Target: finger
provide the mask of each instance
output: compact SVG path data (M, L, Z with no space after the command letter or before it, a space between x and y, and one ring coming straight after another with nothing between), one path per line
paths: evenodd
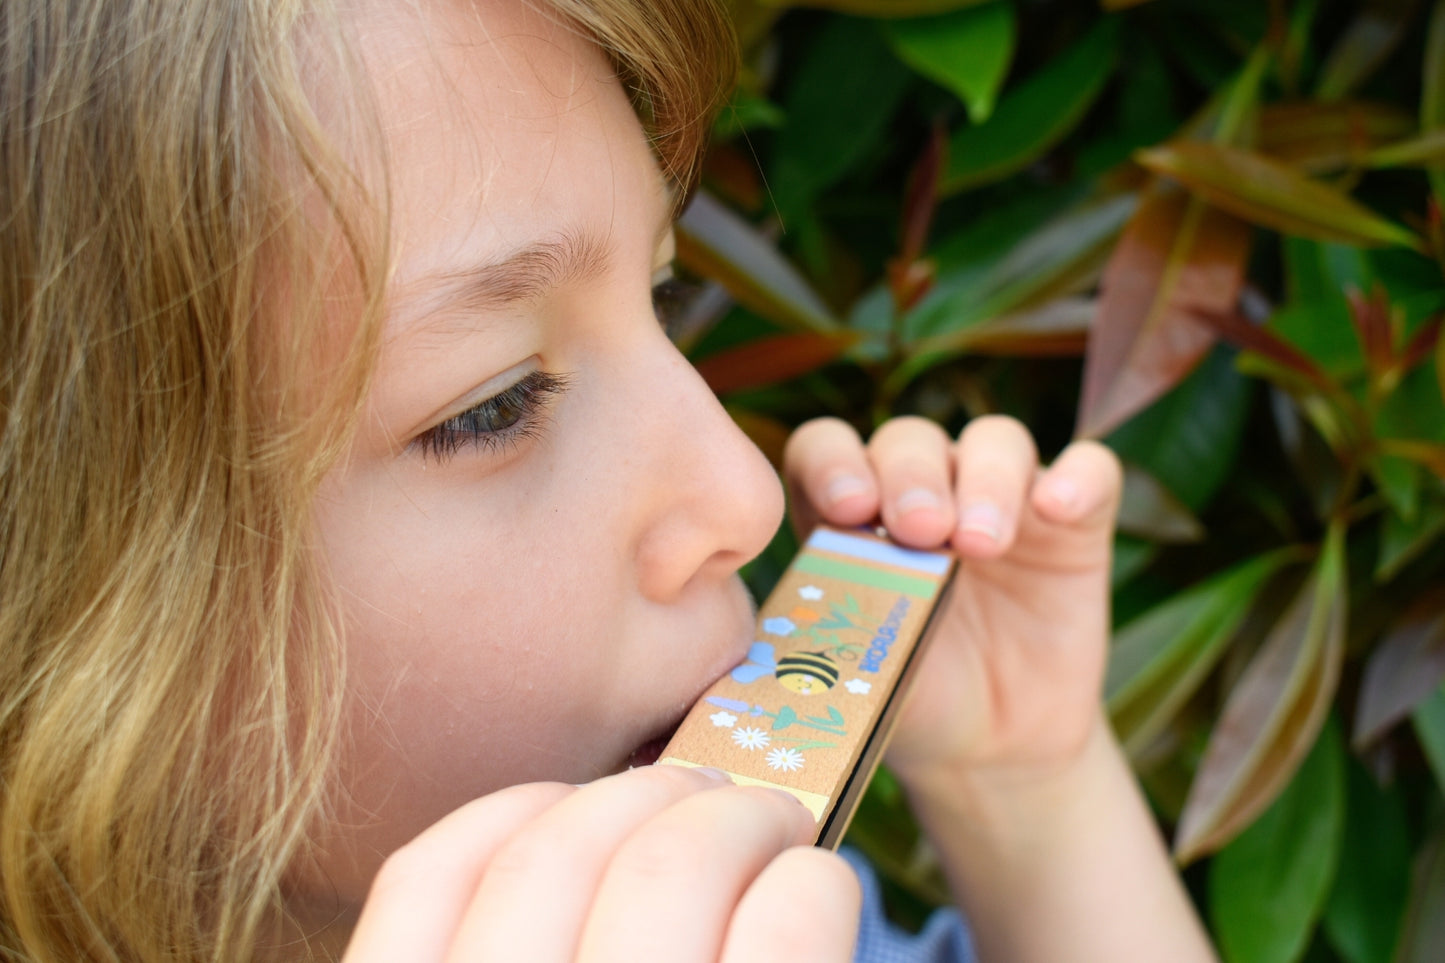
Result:
M1091 527L1112 527L1122 488L1122 468L1113 451L1096 441L1086 440L1072 443L1037 480L1032 498L1033 508L1044 518L1055 523Z
M782 963L841 963L852 959L857 935L862 894L855 873L839 856L826 850L810 847L788 849L766 867L741 900L729 926L721 963L754 963L761 960Z
M790 437L784 450L784 474L795 524L804 533L821 521L843 526L863 525L878 515L878 488L861 439L851 426L837 418L821 418L804 423Z
M1021 513L1038 470L1038 453L1032 437L1024 426L1014 419L1001 416L984 416L969 422L957 443L957 525L953 536L955 546L964 554L979 558L992 558L1003 554L1012 544L1019 527Z
M382 866L373 883L344 957L345 963L393 963L398 959L441 960L460 926L467 907L493 855L514 832L576 791L571 786L539 782L510 788L472 802L450 814L391 855Z
M936 423L917 417L899 417L886 422L875 432L868 445L868 456L881 487L881 518L890 534L903 543L921 547L936 547L947 540L955 524L954 504L951 495L953 476L953 449L947 433Z
M778 790L736 787L684 799L635 832L613 858L593 906L578 958L589 963L627 963L639 960L716 961L733 911L752 881L787 847L808 843L817 829L812 815L794 798Z
M493 856L455 940L460 958L488 960L514 959L545 963L574 960L587 914L610 859L628 837L651 818L690 795L731 784L724 775L715 771L665 766L652 766L605 778L584 787L520 829Z

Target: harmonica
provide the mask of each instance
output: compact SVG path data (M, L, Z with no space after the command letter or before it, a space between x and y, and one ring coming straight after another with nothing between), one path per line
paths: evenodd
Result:
M951 552L905 549L875 531L819 527L811 535L759 610L755 636L747 658L703 694L661 753L659 764L712 767L727 773L736 784L776 787L795 796L813 813L818 825L816 845L836 849L882 756L935 618L951 585L957 562Z

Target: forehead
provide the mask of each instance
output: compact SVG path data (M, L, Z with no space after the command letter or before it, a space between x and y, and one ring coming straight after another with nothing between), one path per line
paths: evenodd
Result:
M362 55L374 87L386 156L397 284L404 286L410 276L482 260L535 243L538 238L576 232L611 237L619 217L646 217L650 223L666 200L663 182L639 122L601 50L568 26L513 0L425 0L409 4L370 4L356 15Z

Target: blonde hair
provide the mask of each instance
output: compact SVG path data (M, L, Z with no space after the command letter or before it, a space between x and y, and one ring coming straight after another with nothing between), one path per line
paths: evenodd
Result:
M0 957L41 961L246 959L281 903L281 881L323 808L339 742L342 646L310 548L311 504L319 480L342 450L361 405L375 352L385 277L386 198L366 195L350 142L308 97L305 80L323 69L362 89L336 12L308 0L40 0L0 8L0 602ZM733 77L731 33L715 0L537 0L590 35L610 54L669 175L683 194L694 182L707 122ZM355 328L339 333L322 324L322 304L339 283L355 293Z

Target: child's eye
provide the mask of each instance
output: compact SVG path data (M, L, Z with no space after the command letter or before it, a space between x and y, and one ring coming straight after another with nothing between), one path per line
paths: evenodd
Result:
M535 370L501 392L425 431L413 441L424 456L430 455L441 461L454 455L465 445L474 445L486 451L497 450L539 434L546 427L545 408L549 397L565 390L569 381L563 376Z
M654 311L665 332L671 339L676 340L685 317L685 312L693 294L693 286L677 277L670 262L655 271L652 277L652 300Z

